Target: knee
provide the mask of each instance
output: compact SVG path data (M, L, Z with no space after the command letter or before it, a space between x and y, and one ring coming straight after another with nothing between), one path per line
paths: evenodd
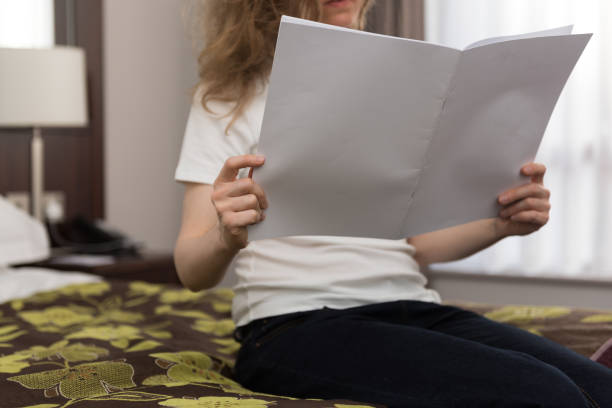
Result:
M532 386L530 387L533 401L529 401L535 405L528 405L544 408L588 408L592 406L586 398L578 386L564 373L556 367L541 362L537 366L530 374L531 380L529 380Z

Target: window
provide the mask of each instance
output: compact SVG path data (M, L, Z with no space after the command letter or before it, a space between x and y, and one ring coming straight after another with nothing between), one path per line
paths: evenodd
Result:
M22 47L26 48L37 47L50 47L54 45L54 19L53 0L0 0L0 47Z
M425 24L426 40L461 47L482 38L533 31L573 24L575 33L593 32L594 35L575 68L559 100L545 134L537 159L548 167L545 183L552 193L551 201L552 209L549 224L531 236L506 239L493 247L461 262L452 264L450 268L503 274L585 276L612 278L612 165L612 28L608 22L612 20L612 3L608 0L426 0Z

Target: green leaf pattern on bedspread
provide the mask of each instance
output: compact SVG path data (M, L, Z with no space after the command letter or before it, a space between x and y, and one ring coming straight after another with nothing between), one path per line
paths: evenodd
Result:
M0 306L0 383L1 406L52 408L69 407L104 406L105 401L114 408L137 406L196 407L238 407L242 408L289 407L318 407L357 408L372 407L346 401L300 400L288 397L254 392L244 388L232 378L233 361L240 346L232 337L234 326L230 314L233 292L225 288L195 293L177 286L125 281L109 281L96 283L68 286L58 290L39 293L24 299L17 299Z
M9 325L0 327L0 347L12 347L12 344L7 342L15 339L28 332L24 330L19 330L19 325Z
M566 307L550 306L537 306L512 305L492 310L484 315L488 318L502 322L522 324L536 321L539 319L550 319L565 316L571 313L571 309Z
M38 372L19 376L9 377L8 381L14 381L29 389L45 389L45 396L55 396L60 395L69 399L79 399L104 395L127 388L131 388L136 386L132 379L134 372L133 366L124 362L115 362L106 361L79 365L68 368Z
M201 397L196 399L178 399L174 398L160 403L159 405L176 408L200 408L198 407L215 408L265 408L275 403L273 402L250 398L241 399L233 397Z
M161 353L151 354L155 359L156 364L162 368L168 368L166 375L169 378L170 382L187 384L192 383L234 384L235 382L222 375L217 371L221 367L214 367L214 363L211 357L201 352L195 351L184 351L176 353Z
M61 341L57 342L48 347L40 346L33 346L28 350L32 359L36 360L51 359L63 359L67 362L93 361L108 355L109 353L107 349L90 345L79 343L70 344L66 339Z

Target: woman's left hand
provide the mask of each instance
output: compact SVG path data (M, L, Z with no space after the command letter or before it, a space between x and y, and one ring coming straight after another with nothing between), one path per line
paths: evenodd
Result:
M536 163L528 163L521 168L521 174L531 177L531 182L513 189L507 190L498 196L498 201L503 207L499 213L499 217L495 219L496 225L496 232L502 237L514 235L526 235L538 230L548 222L550 209L550 191L543 186L543 180L546 169L544 165Z

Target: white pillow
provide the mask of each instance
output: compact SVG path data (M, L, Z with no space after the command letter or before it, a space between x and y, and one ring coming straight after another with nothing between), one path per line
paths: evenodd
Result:
M49 242L46 231L42 223L34 219L27 213L8 202L0 195L0 267L15 264L39 261L49 256Z

